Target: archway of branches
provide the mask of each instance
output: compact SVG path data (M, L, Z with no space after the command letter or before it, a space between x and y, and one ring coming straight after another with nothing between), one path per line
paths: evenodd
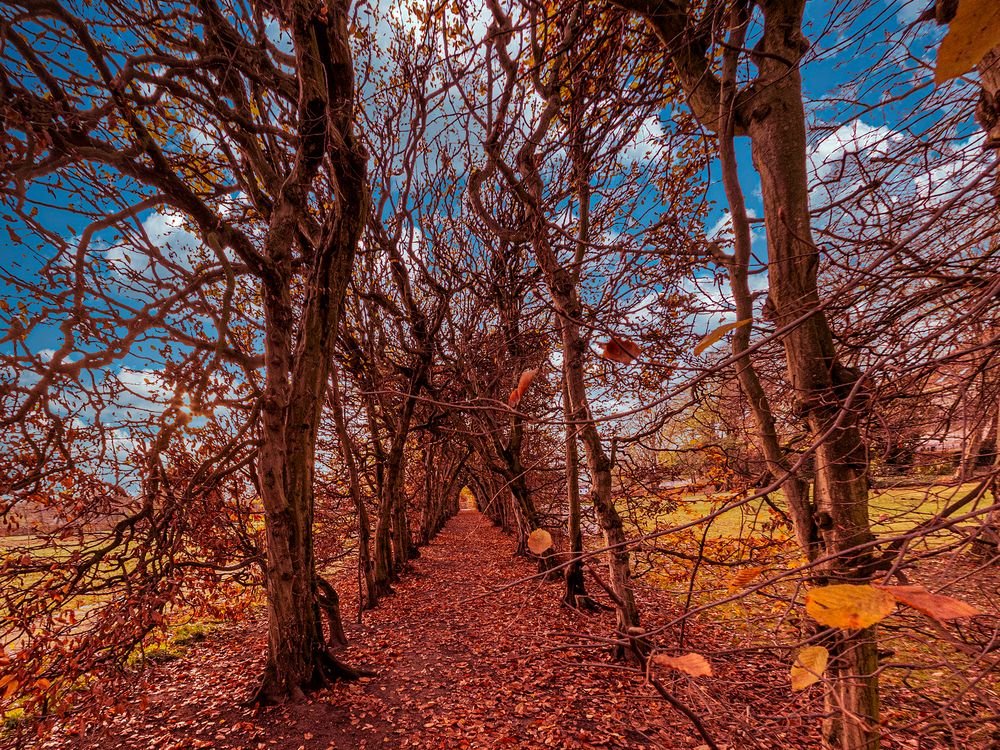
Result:
M97 712L135 687L146 654L177 645L179 629L211 619L233 632L252 618L262 641L254 704L300 703L337 683L374 677L348 650L366 620L414 624L393 602L408 601L433 620L435 589L419 589L420 555L433 550L433 571L468 597L492 597L491 627L518 612L504 597L542 595L553 642L531 648L573 651L574 666L636 677L628 689L666 703L709 748L722 746L706 719L725 710L697 681L715 679L725 700L745 698L728 743L751 742L757 724L836 750L931 742L982 747L997 735L996 669L1000 375L997 213L1000 73L995 2L940 0L918 14L909 5L773 0L692 3L497 0L398 5L330 0L162 3L9 0L0 10L0 200L9 244L0 267L0 513L0 708L20 735L52 727L83 706ZM449 553L433 546L444 528L466 528L492 549ZM777 686L765 711L754 686Z

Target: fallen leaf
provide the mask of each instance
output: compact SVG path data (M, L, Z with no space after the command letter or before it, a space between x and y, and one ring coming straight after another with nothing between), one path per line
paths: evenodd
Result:
M829 652L824 646L808 646L799 651L790 670L791 687L793 691L800 691L819 681L828 664Z
M663 654L656 654L653 658L654 663L672 668L693 676L711 676L713 672L710 664L703 656L697 653L691 652L678 657L673 657Z
M859 629L871 626L882 620L895 610L895 599L888 593L869 585L836 584L812 589L806 594L805 605L806 611L814 619L824 625L846 629Z

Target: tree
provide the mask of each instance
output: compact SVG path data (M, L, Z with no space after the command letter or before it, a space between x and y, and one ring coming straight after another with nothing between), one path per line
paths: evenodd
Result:
M349 34L349 3L240 6L205 2L194 7L149 9L113 3L106 22L78 14L62 3L9 5L4 33L13 51L4 58L3 87L7 113L5 176L18 187L9 205L39 237L48 235L37 216L22 208L46 183L63 194L72 189L99 197L88 227L76 242L75 263L68 263L66 241L45 268L56 278L56 307L31 324L36 331L59 322L62 339L36 390L24 393L12 417L19 420L62 381L97 371L135 352L147 330L164 327L168 338L175 337L191 294L217 294L223 306L196 334L177 338L176 344L198 365L178 374L177 393L198 392L197 384L221 359L238 365L259 400L252 413L259 430L255 475L266 521L269 654L258 698L265 701L296 695L330 677L355 674L335 660L324 645L312 540L316 437L325 397L340 308L368 208L365 153L354 135L354 76ZM147 284L139 307L131 307L127 292L88 289L89 277L97 273L87 244L161 206L167 206L203 248L202 256L170 263L157 248L140 245L128 249L177 274L181 294L165 295L163 285ZM21 29L39 18L76 61L73 71L26 42ZM127 331L96 353L88 332L107 308L112 331ZM231 322L260 309L263 356L256 354L254 334L243 339ZM243 286L256 292L259 308L235 311L232 300ZM283 30L278 43L269 38L268 18L277 19ZM174 345L164 346L164 365L173 358ZM165 441L183 425L183 417L163 437Z
M752 54L758 72L752 83L737 90L733 79L721 80L712 70L710 27L684 6L628 1L619 4L641 14L661 40L684 87L689 106L702 125L713 133L725 129L749 137L755 166L760 174L768 246L769 304L783 337L788 373L798 407L812 434L816 468L814 503L817 521L832 578L867 579L866 559L873 537L869 528L867 460L859 428L858 389L860 374L841 364L817 285L819 254L812 237L806 157L806 133L799 62L809 45L802 32L803 0L776 0L755 4L762 17L762 35ZM836 717L828 722L825 741L829 746L858 748L878 746L877 648L872 631L866 630L841 638L835 647L842 679L834 681L828 704ZM740 49L751 6L739 4L730 10L713 3L705 14L725 23ZM808 522L808 506L800 505L795 514L800 527ZM751 370L743 366L743 381L752 386ZM802 528L799 539L811 544L811 533ZM760 414L761 424L766 430L766 414ZM728 191L738 204L730 182ZM742 291L739 279L733 289Z

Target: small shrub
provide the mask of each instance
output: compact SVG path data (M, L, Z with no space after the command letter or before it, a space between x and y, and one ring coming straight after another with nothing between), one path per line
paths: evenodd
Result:
M205 623L191 623L179 626L173 630L171 642L178 646L187 646L205 641L214 629L213 625Z
M3 713L2 725L4 729L9 730L15 729L27 721L27 715L22 708L13 708Z

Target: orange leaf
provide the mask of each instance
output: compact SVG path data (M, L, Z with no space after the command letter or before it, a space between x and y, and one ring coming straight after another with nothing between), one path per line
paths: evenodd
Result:
M669 667L693 676L712 676L713 672L710 664L703 656L697 653L691 652L678 657L673 657L663 654L656 654L653 658L654 663Z
M967 603L949 596L929 592L925 587L917 585L908 585L904 586L883 586L879 587L893 596L898 602L917 610L939 621L945 621L977 616L982 614L979 610Z
M1000 43L1000 5L994 0L960 0L954 18L949 24L949 29L938 50L935 73L935 83L939 84L962 75L972 70L988 52Z
M12 696L19 686L19 681L15 678L13 674L9 674L0 679L0 688L2 688L2 694L0 694L0 698L6 699Z
M551 534L547 531L543 529L536 529L528 536L527 545L530 551L539 556L553 546L553 540Z
M745 587L766 569L762 567L752 567L739 572L733 578L730 585L730 590L737 590Z
M638 357L642 350L639 346L630 340L617 337L611 337L611 339L603 345L603 350L601 356L606 359L624 364L630 364Z
M516 407L520 402L532 382L539 372L539 368L534 368L523 371L519 379L517 387L511 393L508 400L508 405L512 408Z

